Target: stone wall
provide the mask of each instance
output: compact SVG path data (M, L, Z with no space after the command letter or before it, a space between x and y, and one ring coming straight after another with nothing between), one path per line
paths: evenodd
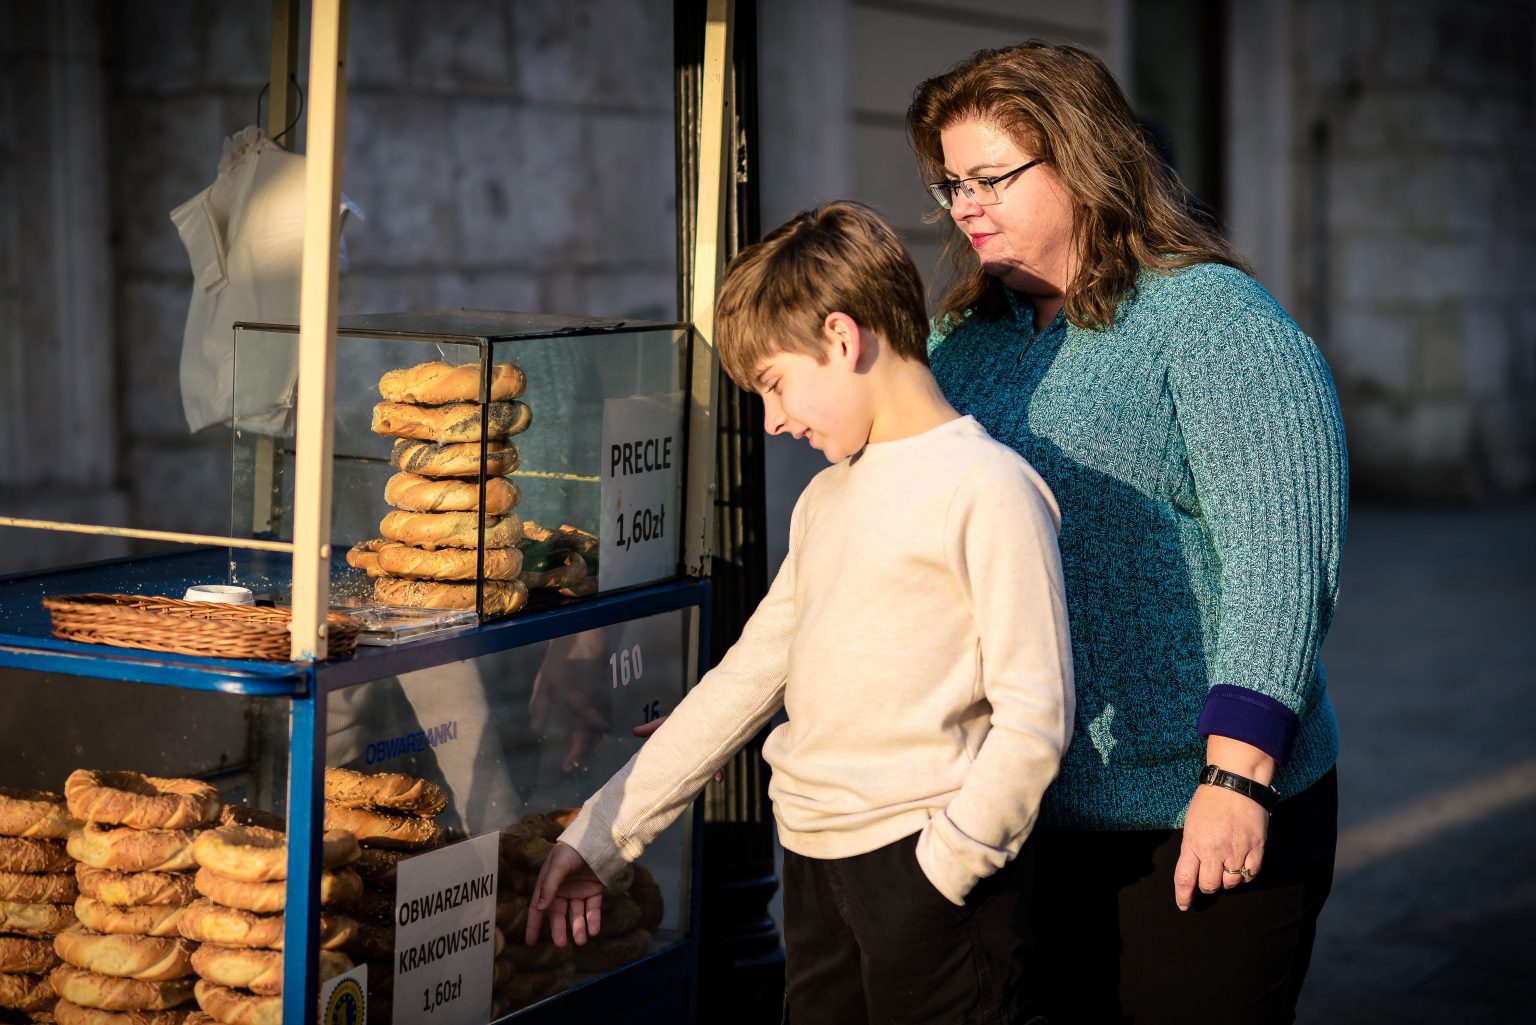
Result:
M1536 5L1498 0L1360 0L1350 3L1316 1L1292 4L1297 158L1294 275L1299 296L1297 317L1320 340L1334 367L1349 434L1356 497L1451 502L1494 500L1536 493L1536 306L1536 90Z
M228 531L228 433L215 427L190 436L182 419L177 370L192 282L186 256L167 212L214 180L222 139L257 120L257 100L267 75L270 41L267 3L209 4L194 0L142 0L104 5L70 0L56 5L5 5L1 35L12 102L0 114L0 150L26 159L4 163L5 290L7 382L66 380L34 407L90 409L90 430L50 441L36 413L6 412L0 487L7 513L219 534ZM342 279L339 308L346 313L441 307L475 307L674 320L676 316L675 194L671 4L665 0L460 0L430 5L401 0L351 4L344 190L367 214L346 229L351 269ZM0 573L147 547L30 533L37 544L0 548ZM84 185L100 195L95 223L65 223ZM86 398L68 381L87 381L95 389ZM300 119L292 134L301 149L307 124ZM46 441L54 455L29 459ZM308 37L300 39L302 81Z

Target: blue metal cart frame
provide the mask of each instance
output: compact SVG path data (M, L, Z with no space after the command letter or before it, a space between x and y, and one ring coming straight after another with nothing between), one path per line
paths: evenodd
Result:
M361 648L349 657L318 662L280 663L174 655L53 639L42 596L80 593L178 593L188 583L221 576L228 564L228 550L208 548L150 557L116 560L0 579L0 667L236 694L289 702L291 730L287 797L290 833L284 950L313 952L318 945L319 837L322 832L326 694L375 679L445 664L667 612L697 609L697 679L707 668L709 581L690 577L594 598L482 625L443 638L428 638L392 647ZM668 1025L692 1019L697 977L702 811L695 805L690 864L688 934L681 942L517 1014L519 1022L565 1024L609 1021L614 1006L624 1006L627 1020ZM284 1022L310 1022L318 995L315 957L285 959L283 1011Z

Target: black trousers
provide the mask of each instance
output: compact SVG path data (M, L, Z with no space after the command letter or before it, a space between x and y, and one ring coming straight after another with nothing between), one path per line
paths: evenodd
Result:
M1140 1025L1252 1025L1293 1022L1298 995L1309 965L1318 916L1331 888L1337 833L1337 780L1333 770L1308 790L1282 803L1271 819L1261 872L1250 883L1209 896L1196 891L1189 912L1179 912L1174 903L1172 875L1181 849L1182 831L1093 832L1043 827L1036 830L1036 878L1033 903L1034 925L1041 944L1040 980L1050 1025L1133 1023Z
M933 888L915 860L916 834L876 850L847 859L811 859L786 851L783 870L786 967L785 1022L800 1025L1025 1025L1037 1012L1033 987L1034 950L1027 923L1033 847L1028 842L1013 863L975 887L963 907L955 906Z

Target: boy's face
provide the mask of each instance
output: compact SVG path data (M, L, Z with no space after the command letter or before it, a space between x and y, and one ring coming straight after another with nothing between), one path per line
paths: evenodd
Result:
M756 389L764 400L766 432L776 435L786 433L797 439L804 438L833 464L861 450L868 441L872 424L856 369L857 345L852 353L836 337L827 340L826 361L818 362L814 357L798 352L780 352L763 361L757 368Z

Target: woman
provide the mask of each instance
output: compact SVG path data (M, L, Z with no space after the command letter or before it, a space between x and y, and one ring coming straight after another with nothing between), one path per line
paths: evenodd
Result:
M1290 1022L1331 879L1335 843L1337 734L1318 654L1335 602L1346 502L1345 444L1331 376L1318 350L1247 271L1241 256L1186 209L1180 184L1159 162L1115 80L1098 59L1076 48L1033 43L983 52L917 88L907 121L924 180L953 226L957 281L940 302L930 347L933 369L950 402L1021 453L1045 477L1063 509L1061 533L1078 700L1074 738L1043 807L1037 837L1036 929L1053 1022Z

